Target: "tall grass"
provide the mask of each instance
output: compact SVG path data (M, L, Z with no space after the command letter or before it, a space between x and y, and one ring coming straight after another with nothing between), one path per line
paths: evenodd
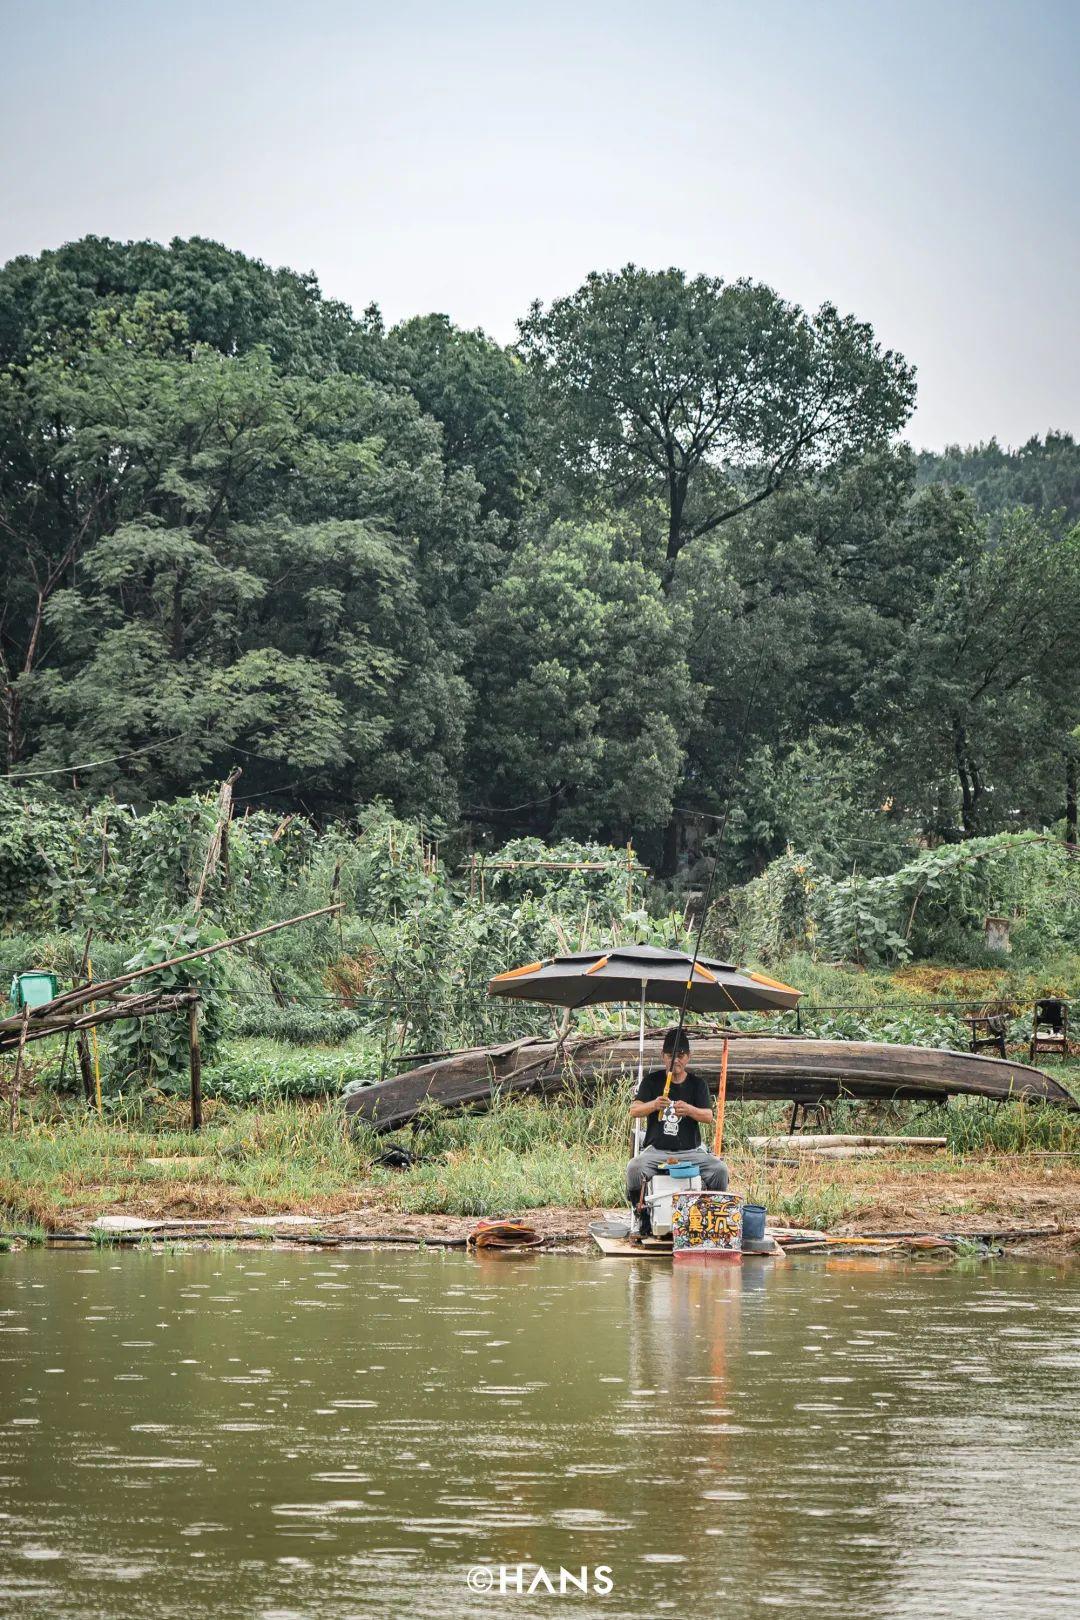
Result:
M449 1115L433 1108L397 1139L415 1155L411 1168L399 1172L377 1163L388 1142L363 1128L350 1135L338 1103L282 1101L256 1111L210 1101L201 1134L186 1129L180 1100L162 1100L127 1120L97 1116L39 1098L13 1135L0 1136L0 1225L23 1228L30 1222L53 1231L111 1208L196 1219L241 1214L338 1213L364 1206L389 1211L467 1216L506 1214L549 1206L577 1209L621 1205L629 1150L629 1080L548 1100L496 1097L488 1113ZM862 1105L840 1103L830 1123L838 1129L874 1126L899 1134L945 1134L951 1154L946 1158L790 1167L768 1166L745 1146L749 1135L781 1132L787 1123L782 1104L729 1104L725 1150L735 1187L792 1223L827 1227L871 1209L883 1184L911 1175L948 1180L965 1160L1001 1152L1080 1151L1080 1117L1049 1105L999 1104L963 1098L947 1107L900 1103L870 1122Z
M959 1155L993 1152L1020 1154L1037 1151L1080 1152L1080 1115L1052 1105L1019 1101L1000 1103L974 1098L963 1098L956 1101L945 1113L945 1132L949 1149Z

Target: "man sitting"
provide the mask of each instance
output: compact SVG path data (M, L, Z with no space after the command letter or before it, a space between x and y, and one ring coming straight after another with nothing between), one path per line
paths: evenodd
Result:
M709 1092L705 1079L688 1071L690 1045L686 1035L673 1029L667 1033L662 1047L666 1066L643 1075L630 1110L631 1119L647 1119L643 1150L628 1164L626 1185L628 1201L637 1208L644 1185L669 1160L689 1161L697 1166L706 1190L725 1191L728 1185L728 1172L724 1162L701 1147L701 1125L713 1122ZM668 1096L663 1096L668 1068L673 1076Z

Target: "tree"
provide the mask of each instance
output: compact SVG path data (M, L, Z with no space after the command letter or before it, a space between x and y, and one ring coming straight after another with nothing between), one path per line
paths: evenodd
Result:
M671 566L684 546L767 500L780 490L884 444L906 421L914 400L914 374L898 354L881 350L869 326L826 305L811 317L763 285L746 280L728 283L702 275L690 280L679 270L651 273L630 265L621 271L590 275L579 291L544 310L538 302L520 325L521 347L537 378L548 415L549 451L583 483L603 478L619 495L661 489L667 509L666 560Z
M509 814L548 836L595 828L618 840L667 821L682 764L681 742L691 694L684 652L685 617L664 599L655 575L625 550L615 529L562 523L522 543L478 614L475 659L471 673L475 704L469 753L469 785L478 815Z
M228 356L242 355L262 346L281 369L318 376L340 370L377 371L383 334L377 311L369 310L359 322L343 304L322 297L316 278L286 269L272 270L259 261L205 238L174 239L167 247L150 241L120 243L107 238L89 236L34 258L18 256L0 270L0 366L27 363L35 354L78 351L87 342L98 310L126 311L147 294L184 318L175 335L177 352L194 343L208 344Z
M281 376L263 350L232 359L201 345L186 358L140 346L109 327L100 343L74 361L51 355L7 374L9 418L22 425L13 462L0 463L0 501L13 599L39 602L37 650L15 614L3 625L9 708L30 719L36 764L129 755L97 776L129 794L171 793L213 776L235 748L251 757L247 790L279 785L283 766L309 776L315 791L338 802L381 794L411 808L454 810L464 736L463 631L447 632L454 608L442 573L454 548L478 568L485 555L476 482L464 472L445 478L436 428L409 399L342 375L321 380ZM38 551L49 561L52 588L43 599Z
M526 374L520 359L479 331L463 331L439 313L404 321L389 333L386 349L389 372L411 390L422 410L442 425L444 454L451 467L469 468L483 486L483 510L516 520L531 486L529 401Z
M997 544L962 558L942 574L883 675L883 692L892 702L903 767L924 779L952 776L963 837L998 828L1051 820L1059 813L1077 713L1080 660L1080 526L1060 538L1030 514L1020 510L1007 520Z
M955 444L938 453L923 451L918 458L919 484L936 483L962 487L970 491L979 512L990 519L991 536L997 536L1004 514L1021 504L1028 507L1064 532L1080 521L1080 446L1068 432L1048 432L1043 441L1035 435L1017 450L1003 449L995 439L963 449Z
M680 852L692 859L716 817L730 811L725 847L732 882L746 866L781 850L798 822L778 797L778 782L802 741L825 729L877 736L890 719L890 707L878 680L929 598L942 571L977 552L982 534L967 494L938 487L913 496L914 460L904 448L879 452L828 474L814 486L792 486L695 545L683 560L672 594L692 615L688 649L692 677L700 697L687 738L687 766L676 801L691 814L669 830L663 867L673 873ZM891 796L900 814L922 785L895 779L865 809ZM744 765L733 795L741 741Z

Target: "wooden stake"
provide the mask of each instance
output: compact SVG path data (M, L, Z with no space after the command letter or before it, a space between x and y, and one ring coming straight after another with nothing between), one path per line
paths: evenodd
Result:
M12 1134L16 1127L19 1094L24 1052L30 1013L30 1007L24 1007L21 1035L17 1051L10 1103L10 1117L9 1124Z
M722 1153L725 1113L729 1048L728 1038L725 1036L722 1044L713 1150L714 1155L718 1156Z
M100 1055L96 1027L92 1026L90 1033L90 1042L93 1054L94 1088L95 1104L97 1113L100 1119L103 1113L103 1108L100 1067Z
M241 767L235 767L221 786L218 798L216 822L209 842L202 871L194 900L194 910L198 911L201 907L207 882L221 860L223 865L226 887L229 881L228 862L228 828L233 808L233 786L241 774Z
M196 1132L202 1127L201 1061L198 1027L198 1002L194 999L188 1004L188 1026L191 1099L191 1129Z
M85 1103L89 1106L93 1104L95 1094L93 1072L90 1055L88 1038L84 1032L80 1031L76 1038L76 1046L78 1061L82 1080Z
M100 1070L100 1056L96 1028L91 1027L90 1041L93 1057L94 1095L97 1114L101 1119L103 1112ZM92 962L87 952L86 964L87 974L91 981L93 977ZM90 1001L88 1010L92 1015L96 1010L96 1002Z
M79 982L84 981L87 975L87 965L90 959L90 950L93 932L92 926L87 932L78 977ZM60 1070L59 1084L58 1089L63 1090L70 1043L71 1032L70 1028L65 1035L65 1039ZM86 1089L86 1071L83 1072L84 1090ZM89 1100L90 1090L86 1090L87 1101Z

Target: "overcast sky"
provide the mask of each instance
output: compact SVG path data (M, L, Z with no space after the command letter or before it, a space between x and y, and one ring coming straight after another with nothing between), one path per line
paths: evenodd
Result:
M1077 289L1080 0L685 0L676 8L627 0L392 0L212 0L0 0L0 261L92 233L123 239L207 235L270 262L315 271L324 290L358 308L377 301L389 321L435 309L508 341L528 303L572 291L589 271L627 263L761 279L810 308L828 299L863 318L919 368L919 405L910 436L919 447L997 436L1012 445L1052 427L1080 432L1080 328Z

